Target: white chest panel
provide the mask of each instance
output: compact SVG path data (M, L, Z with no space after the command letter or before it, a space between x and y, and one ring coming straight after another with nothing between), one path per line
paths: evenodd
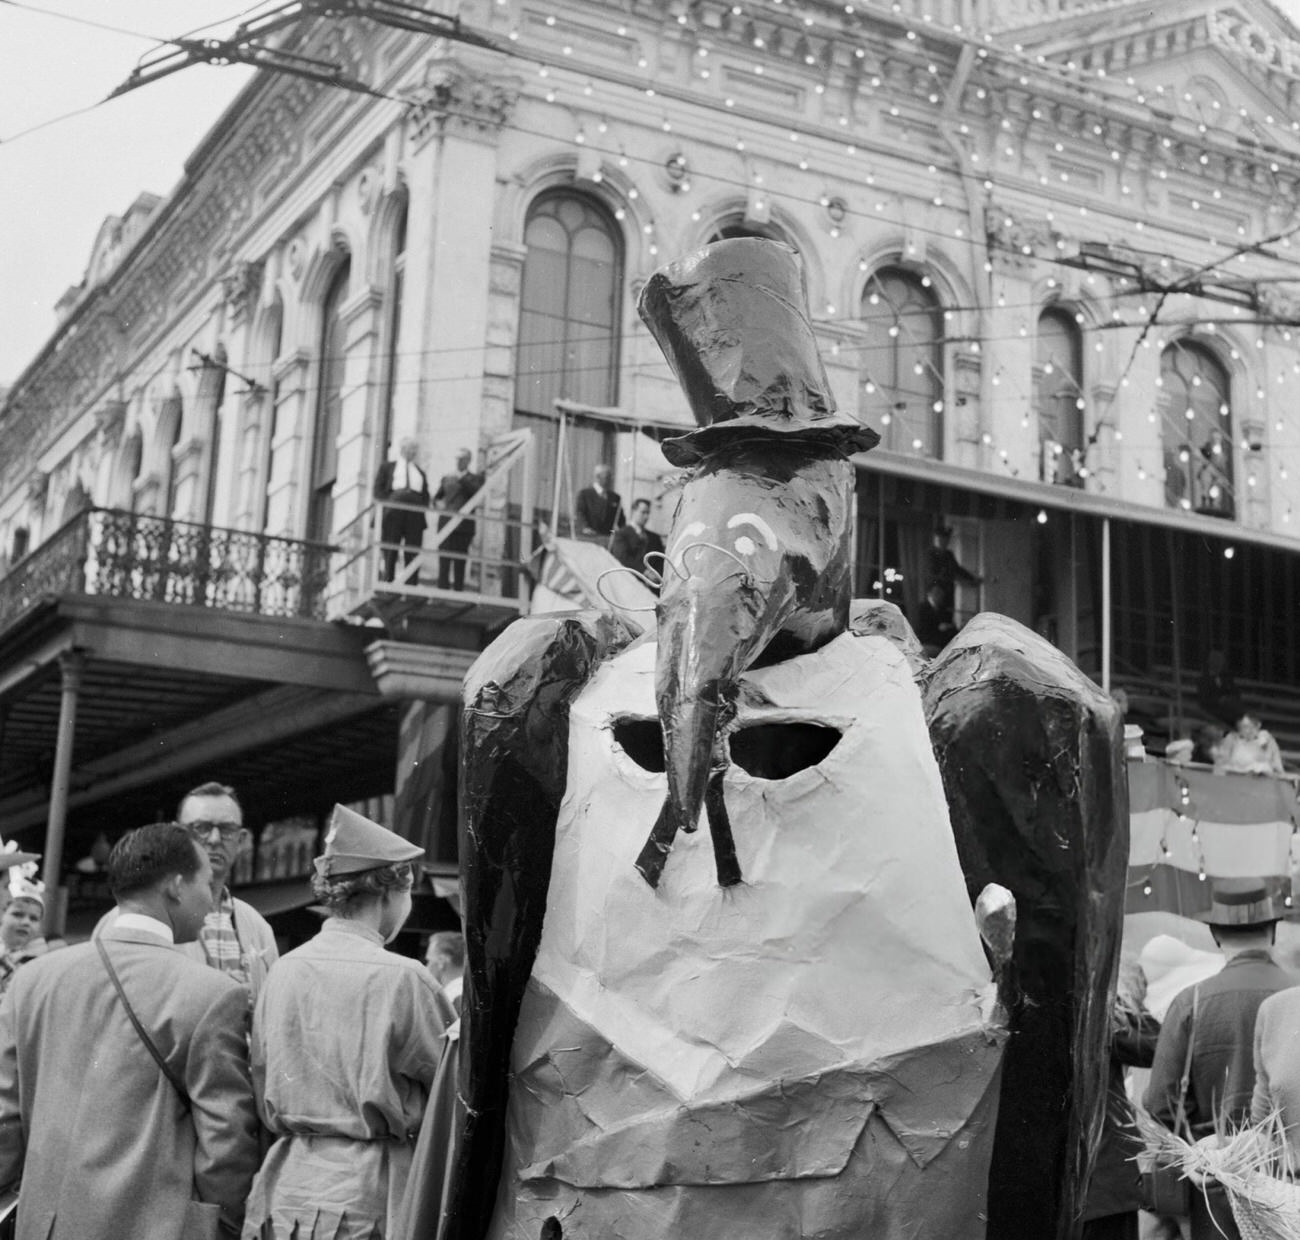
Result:
M744 882L728 890L718 887L708 826L676 838L657 891L633 867L664 800L666 777L643 770L617 745L612 724L620 718L654 718L654 644L635 646L603 666L572 706L567 791L560 813L546 916L533 976L629 1056L657 1075L685 1102L743 1095L758 1081L799 1078L828 1068L871 1063L899 1050L935 1043L981 1026L980 1004L991 986L952 839L939 771L932 755L917 688L900 653L884 639L845 634L817 653L748 675L746 695L736 725L794 721L835 726L843 736L825 760L782 781L757 780L733 764L725 775L725 796Z

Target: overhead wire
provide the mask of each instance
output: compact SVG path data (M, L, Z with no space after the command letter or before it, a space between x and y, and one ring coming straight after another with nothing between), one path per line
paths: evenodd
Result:
M499 54L556 69L561 69L580 77L599 78L614 86L623 86L637 94L643 94L646 88L631 81L629 75L615 76L590 65L578 68L572 60L557 54L549 54L542 48L520 48L516 42L493 49ZM981 52L988 56L998 55L1007 60L1031 64L1038 70L1059 70L1071 84L1077 85L1061 66L1041 58L1014 55L1010 50L982 43L977 39L972 39ZM743 114L684 90L667 88L660 82L655 91L660 98L680 95L683 102L735 118ZM812 126L805 125L802 132L805 137L820 137L835 145L843 145L845 135L833 133L830 126L819 127L823 132L815 133ZM984 239L975 237L955 237L951 232L937 228L929 229L918 227L915 231L954 241L978 245ZM528 129L515 123L508 122L502 127L527 136L555 140L555 135L545 131ZM413 102L409 97L371 87L369 92L380 98L406 104ZM1108 216L1126 222L1145 222L1145 217L1134 214L1122 214L1112 208L1104 212ZM260 2L228 18L195 29L200 30L239 18L266 5ZM629 156L621 149L606 148L603 153L637 159L641 162L654 163L658 161L646 157ZM135 32L128 32L161 44L175 44L186 36L167 39ZM23 4L21 0L0 0L0 3L19 4L26 8L56 16L66 16L39 7ZM780 197L811 204L816 200L778 191ZM901 15L882 12L876 16L898 23L907 24ZM694 139L702 143L716 142L716 133ZM1300 266L1300 258L1293 259L1274 256L1275 260ZM79 113L74 112L49 120L48 125ZM1213 244L1228 244L1212 236L1207 236L1205 240ZM758 117L755 123L771 125L770 118ZM990 179L991 172L979 172L974 175L982 179ZM730 183L748 188L748 182L731 179ZM712 173L712 179L719 181L728 180ZM576 101L572 106L581 109L584 105ZM860 212L865 217L870 219L870 212ZM888 155L888 151L882 148L879 154ZM1052 261L1052 256L1040 256ZM571 105L559 104L563 108ZM455 115L454 109L448 113Z
M0 5L46 17L57 19L85 27L141 40L159 47L178 44L189 35L165 37L100 21L29 3L24 0L0 0ZM112 101L112 96L105 96L90 103L50 117L8 135L0 135L0 149L68 120L87 114ZM196 28L190 34L237 19L263 6L259 3L241 12Z
M960 243L970 247L982 246L986 249L1002 249L990 237L956 236L951 231L937 228L916 227L909 220L909 225L914 231L944 239L949 244ZM566 63L555 57L546 57L536 51L507 47L500 50L506 54L535 63L547 63L554 67L566 69L579 76L590 75L589 69L580 71L570 63ZM13 135L5 141L11 142L35 132L42 128L90 110L100 104L93 104L81 109L53 118L18 134ZM1262 241L1242 247L1235 247L1230 254L1221 261L1225 262L1244 253L1257 252L1270 241ZM507 123L506 127L520 133L553 141L555 138L553 134L537 130L529 130L520 125ZM369 88L371 93L381 98L409 105L409 98L374 88ZM749 183L736 178L725 178L715 173L711 175L711 179L720 183L728 183L737 188L750 189ZM22 0L0 0L2 2L44 13L53 16L67 16L56 12L25 4ZM146 35L139 32L125 32L160 44L174 43L178 40L165 40L153 35ZM814 200L778 191L776 196L787 200L800 201L810 206ZM224 20L235 20L259 8L266 7L263 3L254 5ZM636 158L641 162L651 163L656 162L645 157L629 156L619 147L617 154L620 159ZM1053 255L1036 256L1048 261L1076 265ZM1280 256L1269 255L1273 260L1291 263L1300 267L1300 259L1285 259ZM706 100L692 99L693 103L718 110ZM601 153L613 156L617 153L614 148L606 148ZM204 29L221 23L217 21L196 29ZM868 212L861 212L864 218L871 218ZM1222 265L1217 263L1212 265L1209 269ZM987 202L986 206L991 208L995 205ZM626 84L630 89L637 90L630 84ZM1213 242L1215 238L1206 238ZM1007 252L1013 252L1008 246Z
M28 3L24 0L0 0L0 5L57 19L105 32L118 34L162 45L175 42L175 40L127 28L65 12Z
M1107 299L1090 295L1087 300L1091 303L1132 296L1158 295L1158 303L1141 324L1127 323L1098 323L1090 325L1093 330L1127 327L1140 327L1141 336L1134 346L1134 350L1140 347L1143 339L1154 327L1165 302L1170 296L1181 294L1192 296L1197 294L1177 286L1185 281L1176 280L1161 290L1150 289L1116 290ZM1297 230L1291 229L1260 241L1233 247L1229 253L1204 266L1198 274L1207 274L1240 256L1253 253L1260 255L1271 261L1292 265L1300 265L1300 260L1264 252L1263 247L1289 236ZM912 230L942 238L949 244L960 243L969 246L982 248L986 254L1003 248L990 236L958 236L947 230L937 228L929 229L923 227ZM979 304L968 306L956 306L946 305L941 308L948 313L971 313L983 315L1016 308L1003 304L996 307ZM992 343L1000 339L1015 339L1013 336L997 337L987 333L975 335L967 334L941 339L935 343L949 343L956 341L973 344L981 342ZM23 3L19 0L0 0L13 6L43 13L50 16L63 17L89 25L106 26L102 23L96 23ZM8 139L10 141L68 118L91 110L105 100L85 108L54 118ZM503 49L507 54L536 63L543 63L548 59L538 53L519 49ZM726 178L715 173L707 175L716 182L748 190L749 183L738 178ZM552 133L539 130L529 130L517 124L508 124L507 127L519 132L555 141L557 137ZM550 58L554 67L566 69L579 76L592 76L590 69L579 69L571 63L566 63ZM840 347L861 353L871 352L876 346L862 342L841 342ZM175 43L176 40L164 39L134 31L112 28L119 32L146 39L159 44ZM384 91L374 90L374 94L382 98L405 104L412 102L407 98ZM222 20L232 20L265 6L258 3L231 18L218 20L196 29L201 30L220 24ZM1078 267L1078 263L1050 254L1034 256L1042 260ZM637 157L641 162L652 163L657 161L642 157L629 156L619 147L617 154L622 161ZM1252 323L1258 322L1264 325L1274 325L1282 322L1282 318L1245 321ZM719 110L717 106L693 97L691 103ZM799 195L777 192L777 196L789 200L800 201ZM1245 324L1239 319L1225 318L1217 322ZM602 152L613 157L616 153L614 148L609 148ZM1164 257L1153 251L1145 251L1151 258ZM1135 351L1125 369L1125 379L1132 363ZM1220 245L1225 244L1211 236L1205 239ZM1036 303L1021 308L1027 309L1042 308ZM802 202L810 204L815 200L803 197ZM629 89L636 90L635 86L630 83L624 83ZM1008 253L1016 253L1009 247L1004 247ZM1207 322L1205 318L1197 318L1198 323ZM867 218L872 218L865 210L862 215ZM896 385L892 385L895 391L903 390ZM694 171L693 176L706 175ZM986 203L990 208L996 204ZM885 349L891 346L878 346Z

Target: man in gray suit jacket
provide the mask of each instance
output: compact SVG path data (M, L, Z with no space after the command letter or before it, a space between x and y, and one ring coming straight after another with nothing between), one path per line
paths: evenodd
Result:
M259 1160L258 1127L247 1062L247 992L232 979L181 954L173 944L193 941L212 905L210 860L185 829L174 824L154 824L128 833L114 848L106 869L120 913L99 939L50 954L20 969L0 1006L0 1187L22 1179L17 1220L17 1240L186 1240L238 1233L247 1194ZM146 1034L161 1058L161 1065L145 1043ZM128 1004L144 1032L133 1027Z

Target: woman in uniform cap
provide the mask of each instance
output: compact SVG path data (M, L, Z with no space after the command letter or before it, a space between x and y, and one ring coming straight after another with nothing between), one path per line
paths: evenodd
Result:
M385 950L410 915L413 863L423 851L384 827L337 805L312 884L329 915L318 935L274 964L256 1007L252 1038L252 1069L261 1117L276 1139L252 1187L243 1234L247 1240L384 1240L407 1181L414 1144L454 1011L421 963Z

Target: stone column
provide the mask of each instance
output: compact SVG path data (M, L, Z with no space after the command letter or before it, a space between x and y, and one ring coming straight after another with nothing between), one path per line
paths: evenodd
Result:
M311 379L311 355L300 349L283 356L274 369L275 410L271 411L267 400L267 414L275 428L274 438L270 446L270 463L268 471L266 533L297 538L299 530L298 513L301 507L299 492L302 482L299 472L302 441L308 430L307 398Z
M201 482L205 473L204 460L205 439L193 437L176 445L172 452L172 468L175 478L172 511L166 515L178 521L197 522L202 520L202 497Z
M417 105L407 119L409 190L403 349L415 353L399 359L391 436L395 441L408 434L420 440L422 463L435 489L438 476L451 470L457 450L463 446L479 454L493 434L510 427L512 416L514 332L518 314L518 279L523 257L516 247L493 245L492 231L484 227L483 206L498 201L497 152L502 126L512 114L519 87L514 80L477 75L452 58L430 60ZM495 488L485 498L471 555L485 559L484 575L470 587L493 594L498 588L492 568L503 554L505 489Z
M66 919L66 895L59 883L65 834L66 816L78 701L84 666L84 656L75 651L60 656L61 688L60 708L43 859L43 878L46 888L46 912L45 929L47 934L62 935Z
M500 277L490 230L484 228L483 205L497 202L497 150L501 128L512 113L519 89L512 81L478 76L451 58L430 62L418 105L409 116L407 138L413 179L408 217L406 266L408 295L424 290L423 304L409 304L412 346L418 355L417 401L413 408L404 383L394 410L393 439L412 432L420 439L428 473L435 478L450 468L458 447L479 448L484 430L485 365L467 364L467 359L482 358L490 335L500 336L500 308L493 290ZM409 366L398 378L411 376Z
M342 529L357 516L369 501L371 480L368 476L370 427L368 410L382 395L378 381L382 363L383 293L377 289L366 286L341 307L346 351L345 374L340 400L340 416L337 440L337 470L333 490L333 535L336 542Z

